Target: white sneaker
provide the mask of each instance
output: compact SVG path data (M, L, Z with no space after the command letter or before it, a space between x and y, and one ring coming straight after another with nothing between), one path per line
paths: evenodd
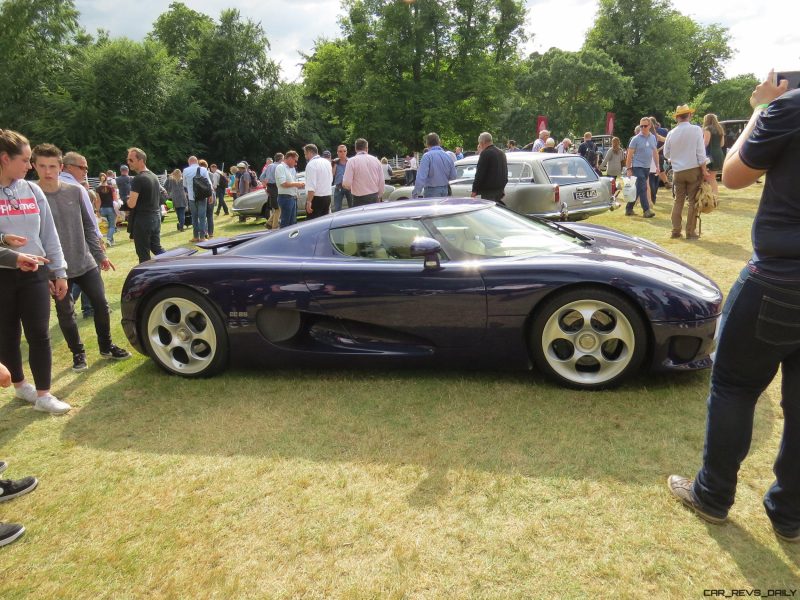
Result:
M38 397L33 408L38 411L59 415L68 412L71 408L70 404L61 401L48 392L46 395Z
M38 397L37 392L35 388L32 384L26 382L21 386L15 389L15 397L26 401L32 404L36 403Z

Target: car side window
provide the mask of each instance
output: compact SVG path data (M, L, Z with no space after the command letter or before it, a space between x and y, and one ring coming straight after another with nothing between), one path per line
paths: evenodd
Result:
M586 160L580 157L572 156L543 160L542 165L548 177L551 182L560 185L567 185L591 183L597 181L598 177L595 171L591 168Z
M422 257L410 257L410 247L414 239L418 237L430 237L430 234L419 221L409 219L397 221L359 225L334 229L330 230L330 239L333 246L338 252L346 256L371 259L386 260L398 259L403 260L422 260Z

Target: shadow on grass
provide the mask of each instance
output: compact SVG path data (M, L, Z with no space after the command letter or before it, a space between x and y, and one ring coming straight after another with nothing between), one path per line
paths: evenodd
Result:
M612 479L646 486L670 473L698 467L703 442L707 372L642 377L617 390L588 393L559 388L528 372L504 372L413 370L331 370L233 371L209 380L190 380L167 376L148 360L96 394L66 424L62 436L70 442L110 451L133 451L158 454L225 456L245 455L310 461L423 466L430 476L414 494L423 502L446 491L447 470L459 469L555 478ZM753 444L766 437L757 430L771 431L772 418L759 418Z
M704 236L699 240L690 241L690 243L699 245L713 254L727 259L736 260L740 260L743 264L752 256L752 251L743 246L727 242L722 242L716 241L711 237Z
M724 526L706 524L709 535L719 545L720 551L730 556L736 563L751 589L760 590L766 595L766 590L788 590L797 587L796 572L791 565L796 565L800 549L795 545L779 542L785 549L789 560L792 564L787 564L772 548L765 546L732 520ZM727 587L724 581L714 581L713 576L709 576L709 580L700 583L709 589L722 589ZM766 527L769 522L765 515L764 520Z

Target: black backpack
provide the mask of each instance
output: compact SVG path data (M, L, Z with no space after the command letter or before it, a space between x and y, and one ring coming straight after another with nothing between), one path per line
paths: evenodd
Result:
M192 180L194 199L196 201L206 200L211 197L213 193L212 191L211 184L207 177L201 174L202 168L198 166L195 175Z
M597 167L597 151L595 143L592 141L587 142L583 142L585 148L585 152L584 157L593 169Z

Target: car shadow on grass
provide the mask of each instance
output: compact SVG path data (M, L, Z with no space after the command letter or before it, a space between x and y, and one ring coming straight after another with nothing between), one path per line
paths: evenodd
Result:
M148 360L84 401L80 411L65 425L62 436L71 443L111 451L133 451L163 455L250 456L330 462L424 466L430 475L417 492L421 501L444 492L447 471L455 469L547 477L622 481L629 484L650 485L670 473L697 469L703 442L707 373L643 376L618 389L598 392L582 392L556 387L535 373L438 370L233 370L212 379L190 380L166 375ZM754 446L769 435L775 417L768 402L761 407L768 413L757 420Z

